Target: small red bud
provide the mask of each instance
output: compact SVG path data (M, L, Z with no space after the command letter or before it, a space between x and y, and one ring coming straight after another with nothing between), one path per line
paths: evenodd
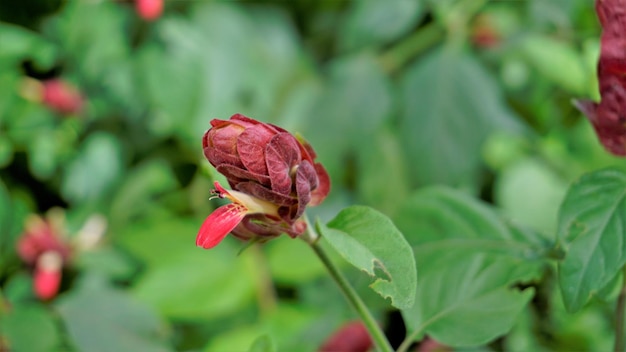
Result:
M44 253L38 258L34 275L34 289L36 296L43 300L48 300L54 297L58 293L61 281L63 258L57 251L49 251Z
M324 343L317 352L368 352L373 346L373 342L365 326L359 320L354 322L351 322L344 325L324 342Z
M163 0L136 0L135 5L136 10L139 16L147 21L151 21L156 19L160 17L163 11L163 4L164 6Z
M62 114L75 114L81 112L83 105L83 98L78 90L64 81L57 79L47 81L43 82L42 102L51 109Z
M488 49L496 47L500 44L502 39L500 34L497 28L495 27L492 19L486 15L481 15L483 16L479 16L475 23L472 27L471 34L471 40L474 45L480 48Z

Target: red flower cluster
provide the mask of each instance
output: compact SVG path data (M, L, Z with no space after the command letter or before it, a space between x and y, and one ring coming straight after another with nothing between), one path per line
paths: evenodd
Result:
M57 293L60 286L62 275L62 268L70 259L72 252L70 246L62 237L58 228L48 219L43 219L37 216L33 216L27 220L24 232L19 240L17 244L17 250L19 255L24 262L34 267L34 272L33 281L35 294L41 299L46 300L53 298Z
M211 248L216 245L230 232L237 237L245 240L256 238L264 241L287 232L292 238L302 234L307 226L301 218L307 205L318 205L328 194L330 187L328 174L322 165L315 162L316 154L308 143L295 137L285 130L275 125L260 122L236 113L228 120L211 120L211 128L203 136L203 147L205 156L216 169L225 176L233 190L229 192L216 183L214 192L217 197L230 199L233 203L219 208L206 219L199 232L196 243L204 248Z
M83 105L83 97L77 89L61 79L54 79L43 82L42 99L43 104L44 104L53 110L61 114L75 114L81 112Z
M164 0L135 0L135 6L137 14L142 18L147 21L151 21L156 19L160 17L163 11L164 4Z
M603 146L614 155L626 156L626 36L626 2L622 0L596 0L596 11L603 30L601 40L601 49L598 67L598 73L601 101L597 103L587 100L579 100L575 102L577 107L585 114L592 124Z

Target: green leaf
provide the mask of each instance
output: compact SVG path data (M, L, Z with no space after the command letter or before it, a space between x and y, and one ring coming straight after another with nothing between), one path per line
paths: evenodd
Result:
M481 147L487 136L493 131L504 129L518 132L520 128L513 114L506 106L497 85L486 70L470 55L451 48L446 48L433 52L411 65L403 76L401 87L403 100L400 131L413 177L421 184L443 183L453 185L472 185L476 182L480 165Z
M100 247L94 250L85 251L78 253L76 260L76 264L83 270L93 273L97 273L115 280L127 280L136 272L136 268L127 256L114 247L108 246Z
M559 263L559 281L565 305L568 311L574 312L580 309L589 299L610 282L626 263L626 243L624 239L626 228L626 173L612 169L606 169L584 175L571 186L560 209L558 232L559 243L566 252L565 259Z
M131 39L126 29L127 17L123 8L111 2L90 3L78 2L69 2L58 16L54 16L48 23L48 32L63 49L65 54L73 61L85 79L100 84L105 89L112 79L117 78L118 65L129 55Z
M108 133L98 132L90 135L82 145L78 155L69 165L67 168L61 191L65 198L75 202L93 201L105 195L116 181L122 172L123 167L122 162L122 151L118 139Z
M121 291L111 288L98 277L87 277L77 289L59 299L56 307L65 323L69 335L79 350L99 352L137 351L152 352L171 351L165 340L163 327L157 316L149 309L135 301Z
M507 167L499 175L495 185L495 194L496 202L503 210L506 215L520 223L539 231L551 234L556 232L556 223L558 208L564 198L568 183L546 164L531 158L525 158Z
M348 156L358 146L375 134L391 113L393 100L391 83L374 56L370 53L363 53L359 55L337 59L331 63L329 77L322 92L309 113L302 129L306 131L306 137L313 146L320 156L321 160L331 175L338 175L346 171L346 164L344 156ZM334 143L327 143L330 139Z
M239 257L235 256L241 244L229 237L220 244L219 250L209 251L203 250L195 246L194 239L201 224L200 220L162 216L153 217L126 227L120 231L118 239L120 245L145 264L146 269L142 276L134 282L133 293L139 300L154 307L167 317L182 319L215 319L235 313L253 302L255 283L254 278L257 277L256 267L249 253L245 252Z
M157 136L168 136L187 125L190 120L203 112L198 110L202 108L202 99L205 95L202 59L195 52L181 48L174 50L166 50L160 46L154 45L147 45L139 52L135 70L139 76L140 84L152 111L152 116L147 122L153 134Z
M111 205L111 218L116 222L123 224L136 217L141 215L145 215L152 207L156 206L155 201L158 195L176 188L178 184L176 178L171 169L171 165L161 159L150 159L144 161L129 171L119 189L116 193Z
M418 331L423 334L427 334L443 344L456 347L478 346L506 333L514 324L518 315L534 295L534 289L519 290L511 287L516 283L530 279L534 274L526 271L527 266L524 260L511 257L490 255L483 253L469 252L464 248L452 245L441 245L437 242L414 248L415 255L420 271L420 276L415 305L411 308L402 310L402 314L410 332Z
M264 245L264 251L267 255L268 263L274 279L280 283L292 285L305 283L326 274L326 270L309 247L304 241L295 240L291 241L286 239L278 241L272 241Z
M582 59L582 54L577 52L571 44L545 36L534 35L526 38L521 44L522 51L529 61L543 76L572 93L585 96L590 89L588 88L591 83L591 77L585 73L585 65Z
M257 338L252 344L249 349L248 352L272 352L276 351L276 350L272 341L269 335L262 335Z
M61 351L61 337L60 330L51 312L39 304L18 305L13 306L9 313L5 315L0 315L0 337L6 338L11 351Z
M4 183L0 179L0 249L3 249L4 247L9 245L7 241L10 237L9 229L11 229L12 216L12 212L11 199ZM0 262L2 262L1 258Z
M397 135L386 129L380 129L370 142L357 149L359 170L356 179L359 195L365 205L369 205L388 214L393 214L409 192L408 170L404 163L405 159L404 153L398 141ZM392 185L393 192L389 191L388 185Z
M0 53L0 68L7 66L17 66L19 62L27 58L34 59L39 69L47 69L53 64L57 53L57 48L36 33L27 30L22 27L5 23L0 23L0 43L2 43L2 50Z
M423 7L421 1L412 1L401 0L381 1L359 0L350 3L350 11L346 17L343 30L340 33L340 43L344 50L354 50L369 45L383 45L406 33L414 26L421 16Z
M416 259L420 272L415 307L401 311L411 331L419 331L415 338L428 334L444 344L455 346L476 346L487 342L507 332L514 324L518 315L533 295L533 290L520 291L512 287L517 283L540 279L544 264L545 253L553 245L535 232L521 229L503 221L493 209L462 192L440 186L419 190L403 205L396 217L396 222L414 248Z
M318 227L322 235L341 256L357 268L374 278L374 282L369 286L383 297L390 298L393 306L400 308L407 308L413 305L416 286L417 274L413 254L409 245L403 235L385 215L371 208L362 206L353 206L343 210L332 220L325 227L318 222Z
M416 191L403 205L394 219L398 227L405 235L411 245L416 246L432 242L445 242L456 243L459 247L479 251L487 251L500 254L506 253L510 255L531 259L540 257L545 251L553 246L551 242L536 232L528 230L523 231L519 228L506 222L488 205L460 191L441 186L433 186Z

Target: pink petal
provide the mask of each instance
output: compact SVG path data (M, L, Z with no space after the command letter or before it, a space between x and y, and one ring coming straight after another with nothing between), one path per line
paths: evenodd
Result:
M34 289L36 296L43 300L48 300L54 297L58 293L61 281L62 271L62 257L58 252L52 251L48 251L39 256L34 274Z
M43 300L48 300L54 297L57 293L59 289L62 275L60 269L53 271L49 271L41 270L37 269L35 273L34 282L34 290L37 296L38 297Z
M245 217L247 209L241 205L232 203L218 208L207 217L200 229L196 239L196 245L206 249L212 248L221 242L242 220Z

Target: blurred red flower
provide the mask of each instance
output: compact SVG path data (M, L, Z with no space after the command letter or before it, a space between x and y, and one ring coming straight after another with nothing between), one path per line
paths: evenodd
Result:
M595 4L598 17L603 29L601 40L601 49L597 72L598 76L601 99L599 103L588 100L581 100L575 101L575 105L585 114L592 124L600 141L607 150L615 155L626 156L626 36L626 2L622 0L597 0Z

